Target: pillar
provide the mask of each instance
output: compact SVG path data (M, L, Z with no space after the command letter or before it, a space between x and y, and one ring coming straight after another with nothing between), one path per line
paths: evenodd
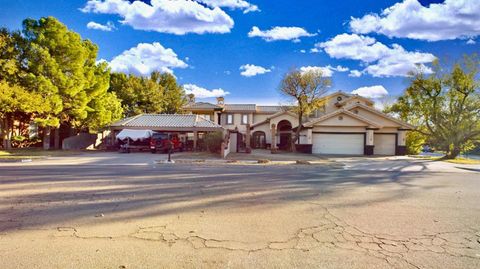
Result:
M367 129L366 132L366 138L364 151L364 155L373 155L374 153L374 130L372 129Z
M247 124L246 127L246 151L247 153L251 153L251 135L250 124Z
M55 150L60 149L60 126L57 126L54 130L54 148Z
M397 135L397 142L396 151L396 155L406 155L406 132L408 131L401 129L399 129Z
M271 126L271 152L272 154L277 152L277 148L276 133L276 126L277 125L273 124Z
M197 145L198 135L198 131L194 131L193 144L193 150L194 152L197 151Z
M307 136L306 138L307 144L311 144L309 145L313 144L313 129L309 128L308 130L307 128Z

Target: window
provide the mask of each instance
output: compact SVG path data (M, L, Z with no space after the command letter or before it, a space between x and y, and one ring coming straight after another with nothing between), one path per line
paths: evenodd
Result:
M233 125L233 115L231 114L227 114L227 124L231 125L232 123Z
M205 119L210 120L211 120L211 115L207 114L206 115L202 115Z
M246 125L247 123L248 125L248 114L242 114L242 124Z

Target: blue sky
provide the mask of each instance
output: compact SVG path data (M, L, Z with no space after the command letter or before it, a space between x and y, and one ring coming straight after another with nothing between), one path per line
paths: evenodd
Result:
M156 70L172 72L188 90L197 93L197 98L226 94L227 102L249 102L268 104L277 104L282 100L278 92L278 86L282 76L292 68L307 70L319 70L333 78L333 90L353 91L371 97L378 97L386 92L393 96L400 94L409 82L405 72L419 64L428 72L431 61L436 58L454 59L466 53L478 52L480 47L477 38L480 33L480 0L419 1L415 0L389 1L367 0L344 0L340 1L312 0L295 1L279 0L275 1L259 0L157 0L147 1L105 0L92 0L12 1L0 0L0 25L12 29L20 29L22 20L28 17L37 19L44 16L54 16L83 37L91 40L99 46L99 58L109 62L113 70L141 74Z

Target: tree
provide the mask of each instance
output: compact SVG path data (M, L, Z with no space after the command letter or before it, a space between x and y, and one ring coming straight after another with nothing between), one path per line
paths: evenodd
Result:
M329 87L331 84L331 79L325 76L319 71L312 71L302 72L297 70L293 70L285 75L280 84L280 93L288 97L294 104L293 109L297 115L299 124L292 140L292 150L295 151L295 144L299 139L303 126L305 116L307 116L323 104L323 95L327 92Z
M185 93L183 88L178 84L176 78L172 74L168 73L162 73L154 72L151 77L159 84L163 87L163 96L164 102L163 113L172 114L181 112L183 107L186 103Z
M96 64L97 53L98 47L88 40L83 40L78 33L71 31L54 17L48 17L37 20L28 19L23 22L23 57L22 61L26 74L24 81L25 88L31 89L37 93L46 97L48 101L52 102L52 110L45 112L43 116L44 120L38 120L42 125L56 127L55 138L55 148L59 147L58 123L73 127L82 126L89 113L94 111L88 106L92 100L105 94L108 88L109 74L105 64Z
M465 57L463 61L453 65L449 72L444 73L437 62L433 74L428 75L421 71L413 74L411 83L404 93L390 109L404 119L416 125L416 131L427 137L427 142L436 148L447 152L444 158L451 159L456 157L462 152L472 146L474 141L480 140L480 94L478 76L479 61L475 55L471 57Z
M20 53L16 45L19 37L17 33L11 33L4 29L0 29L0 118L1 116L0 127L1 135L3 142L3 147L7 149L11 148L11 140L14 127L14 119L24 118L28 119L32 118L35 113L41 113L51 109L48 102L45 102L43 96L33 92L28 91L23 87L19 83L20 78L25 74L20 71L18 58Z
M185 103L185 97L183 88L179 86L174 76L168 73L153 72L149 77L139 77L131 74L127 75L120 73L112 73L110 79L110 92L115 92L122 101L122 106L127 117L145 113L166 113L171 114L180 112L182 107Z

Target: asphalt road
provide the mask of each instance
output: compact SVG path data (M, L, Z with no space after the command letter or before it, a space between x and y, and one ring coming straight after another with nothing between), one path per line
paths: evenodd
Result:
M388 164L390 168L381 170L382 163L371 165L356 165L346 161L345 166L298 166L294 165L258 166L226 165L156 165L152 163L141 165L114 164L104 165L82 164L9 164L0 166L0 269L15 268L480 268L480 173L475 170L451 170L440 172L429 169L407 169L419 164L408 161Z

